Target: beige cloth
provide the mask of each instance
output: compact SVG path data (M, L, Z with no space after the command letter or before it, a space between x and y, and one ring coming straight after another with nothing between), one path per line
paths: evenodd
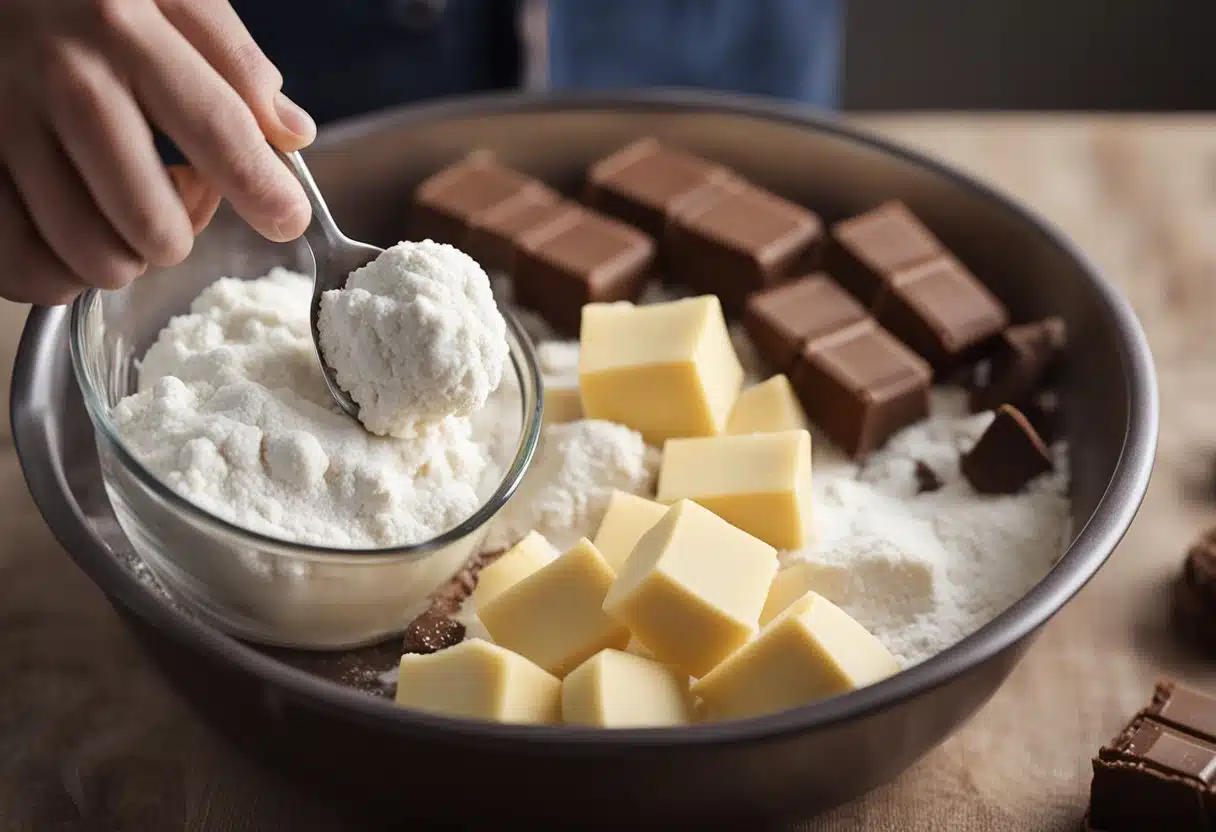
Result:
M1128 293L1149 331L1158 363L1163 401L1162 439L1154 482L1138 520L1109 565L1048 627L1004 688L965 728L897 781L800 828L808 830L1073 830L1087 801L1090 756L1147 699L1153 680L1164 673L1216 689L1216 662L1186 650L1169 633L1167 589L1189 539L1216 520L1216 500L1206 487L1216 467L1216 119L1182 120L957 118L869 120L874 127L975 170L1039 209L1077 239ZM72 565L38 517L21 479L6 422L0 442L0 720L0 830L193 830L199 832L272 829L328 832L356 827L228 749L172 694L138 650L98 591ZM24 309L0 305L0 365L8 372Z

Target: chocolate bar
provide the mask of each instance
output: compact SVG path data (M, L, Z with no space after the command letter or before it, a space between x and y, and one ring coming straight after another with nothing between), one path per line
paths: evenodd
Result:
M1216 527L1201 535L1190 547L1185 558L1182 572L1175 584L1173 609L1175 624L1187 637L1206 647L1216 646Z
M668 219L678 210L710 185L731 178L726 168L678 149L663 146L655 138L643 138L596 163L589 171L585 201L598 210L619 219L644 231L657 241L661 239Z
M491 154L483 151L474 153L427 179L415 191L411 233L415 239L430 239L463 248L470 225L486 212L491 211L514 197L527 187L545 187L529 177L499 164Z
M969 452L965 453L960 462L961 471L977 492L984 494L1014 494L1034 478L1052 469L1052 457L1049 449L1023 414L1011 405L1001 405L997 410L993 420Z
M1211 830L1216 827L1216 710L1216 699L1170 682L1158 683L1151 704L1135 716L1125 729L1094 758L1088 821L1090 828L1104 832L1118 832Z
M1066 328L1062 319L1053 316L1035 322L1007 327L997 338L986 368L986 379L981 383L977 380L973 381L968 395L972 413L993 409L1005 403L1022 407L1045 383L1054 364L1066 345Z
M912 213L901 201L890 201L864 214L836 223L831 230L831 239L827 247L826 264L827 271L867 306L872 304L890 276L900 270L943 254L945 250L939 241Z
M582 306L587 303L636 300L648 281L656 247L648 236L634 228L609 217L584 209L568 212L559 220L521 236L514 279L515 298L518 303L536 311L563 334L578 335Z
M1003 304L956 259L947 254L892 274L874 302L873 313L879 322L928 361L939 376L959 366L974 355L979 347L1002 331L1008 323L1008 315Z
M674 214L670 220L664 240L665 263L672 279L698 291L718 295L728 315L742 312L748 294L819 267L822 253L822 227L818 217L807 209L753 186L736 181L715 187Z
M852 456L863 456L876 449L895 432L928 416L928 396L932 373L929 365L869 317L859 322L806 343L795 363L791 381L809 418L835 443Z
M528 186L510 199L491 209L483 212L471 221L464 247L465 251L485 268L511 273L515 271L520 240L528 234L559 220L578 208L575 204L562 199L548 188Z
M760 355L778 371L788 373L802 347L808 340L829 334L868 317L866 310L856 299L825 274L821 273L802 277L791 282L751 294L746 301L744 316L745 329Z

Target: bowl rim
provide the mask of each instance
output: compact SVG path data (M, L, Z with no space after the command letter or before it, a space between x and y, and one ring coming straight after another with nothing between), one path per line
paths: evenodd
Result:
M179 611L137 581L92 532L49 453L49 438L30 385L43 351L50 349L57 309L34 308L27 323L15 363L10 407L15 443L31 492L43 513L61 520L51 530L70 554L99 586L140 618L262 682L270 682L322 712L339 715L396 735L428 736L472 746L526 743L536 751L608 756L629 749L682 749L779 740L785 737L823 729L890 709L944 684L1031 636L1093 577L1126 532L1146 493L1158 437L1159 405L1151 348L1129 303L1074 244L1037 213L965 172L804 105L745 95L672 89L642 91L494 93L402 107L341 122L324 130L314 146L319 151L386 126L495 115L612 110L718 114L772 121L827 135L898 158L991 201L1069 257L1092 284L1118 336L1120 360L1128 385L1128 417L1122 448L1110 481L1092 514L1050 572L1017 601L978 630L930 659L858 691L774 714L740 720L697 724L675 728L598 729L572 726L530 726L464 720L404 709L392 702L316 677L279 661Z
M88 315L95 307L101 293L96 289L83 292L71 305L69 328L69 348L73 373L95 430L100 433L124 469L132 473L142 486L170 505L174 511L234 546L253 546L280 556L334 564L399 562L417 560L462 540L488 525L518 488L537 450L543 417L542 379L535 347L523 326L510 310L501 309L511 341L508 355L520 387L522 418L519 440L510 465L493 492L481 502L475 511L455 526L427 540L405 546L349 548L291 540L264 533L242 526L190 501L156 476L127 446L110 417L110 407L93 384L83 344Z

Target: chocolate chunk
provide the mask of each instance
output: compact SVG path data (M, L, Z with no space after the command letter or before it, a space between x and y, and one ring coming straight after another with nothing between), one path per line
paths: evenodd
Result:
M1184 635L1207 648L1216 647L1216 527L1197 538L1188 550L1181 573L1174 587L1173 610L1175 624Z
M644 138L629 145L595 164L589 171L585 200L590 205L644 231L657 241L662 237L668 219L708 185L730 178L729 172L723 167L678 149L663 146L655 138Z
M432 609L421 614L406 627L402 649L404 653L423 654L433 653L460 643L465 637L465 626L437 610Z
M514 197L527 186L539 184L526 175L498 164L490 153L478 152L428 178L415 191L412 230L414 239L429 239L463 247L470 225L482 215Z
M578 335L582 306L587 303L635 300L645 287L655 254L655 245L644 233L616 220L582 208L569 213L559 220L520 237L514 285L516 302L540 313L553 327L568 335Z
M914 472L917 483L918 493L924 493L937 491L942 487L943 483L941 479L935 471L923 461L916 460Z
M836 444L854 457L862 456L878 448L896 431L927 416L931 370L925 362L869 317L837 332L808 341L796 360L791 381L809 418Z
M520 238L561 219L578 206L563 200L549 188L529 186L510 199L496 207L480 214L471 223L464 249L487 270L494 269L510 273L515 271Z
M805 341L826 335L867 318L867 312L855 298L824 273L799 278L789 283L751 294L745 303L744 325L759 354L778 371L789 372Z
M960 465L962 472L977 492L985 494L1012 494L1017 492L1031 480L1053 468L1049 449L1022 413L1011 405L1001 405L997 410L993 420L969 452L962 456Z
M897 272L891 276L874 303L873 312L879 322L926 359L939 375L956 368L973 355L977 348L1001 332L1008 324L1008 316L1004 306L956 258L946 255Z
M912 213L901 201L890 201L862 215L836 223L831 230L831 238L826 251L826 270L867 305L872 304L889 277L897 271L943 254L945 250L937 239Z
M697 291L718 295L728 315L742 312L748 294L818 267L822 248L822 227L818 217L807 209L762 190L739 182L733 182L695 200L674 214L668 225L664 241L665 261L671 278Z
M1001 404L1009 403L1020 407L1034 395L1044 384L1056 360L1066 346L1066 328L1062 319L1054 316L1031 323L1007 327L997 338L983 379L977 379L971 386L969 400L972 412L994 409Z
M1088 819L1093 828L1112 832L1163 830L1178 832L1213 829L1216 824L1216 747L1210 732L1216 720L1216 699L1171 683L1158 684L1152 704L1135 716L1127 727L1094 758Z

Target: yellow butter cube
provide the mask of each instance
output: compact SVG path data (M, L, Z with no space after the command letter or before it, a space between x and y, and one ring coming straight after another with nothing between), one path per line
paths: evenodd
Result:
M630 638L629 629L603 612L603 601L615 577L615 572L590 541L584 539L551 563L519 581L478 609L480 620L495 642L526 657L547 671L561 677L603 648L625 648Z
M817 565L807 561L798 561L779 571L773 579L760 619L760 626L764 627L794 602L814 588L816 575L819 570Z
M811 498L811 438L806 430L776 433L669 440L664 447L658 483L658 501L666 503L688 498L709 509L730 523L780 549L799 549L813 541L813 524Z
M475 606L479 609L503 591L555 560L561 553L543 536L533 530L512 547L481 570L473 597Z
M663 515L667 509L665 505L615 489L610 497L610 501L593 542L615 570L619 571L643 533L649 530Z
M614 650L604 650L585 662L565 677L562 683L562 716L564 723L612 728L651 727L685 725L692 721L693 710L688 677L652 659Z
M629 627L635 637L660 660L696 677L705 673L742 644L756 631L759 616L778 565L774 548L736 528L703 507L689 501L681 501L672 506L656 524L641 537L604 600L604 610Z
M787 377L783 374L778 374L759 384L745 390L739 395L727 424L725 433L736 435L777 432L806 429L808 421Z
M585 416L617 422L638 430L649 444L658 445L670 437L716 435L723 430L743 381L743 369L734 350L717 296L705 296L643 306L621 303L586 305L582 312L579 377Z
M426 655L406 654L401 659L395 702L404 706L449 716L516 723L542 724L559 722L561 707L561 681L526 659L502 647L475 638L438 652Z
M543 424L560 424L574 421L584 418L580 391L576 379L545 379L543 383L543 401L544 405L543 416Z
M692 685L692 692L702 700L709 719L742 718L785 710L869 685L899 671L898 662L881 642L838 607L812 591L797 600L749 642Z

